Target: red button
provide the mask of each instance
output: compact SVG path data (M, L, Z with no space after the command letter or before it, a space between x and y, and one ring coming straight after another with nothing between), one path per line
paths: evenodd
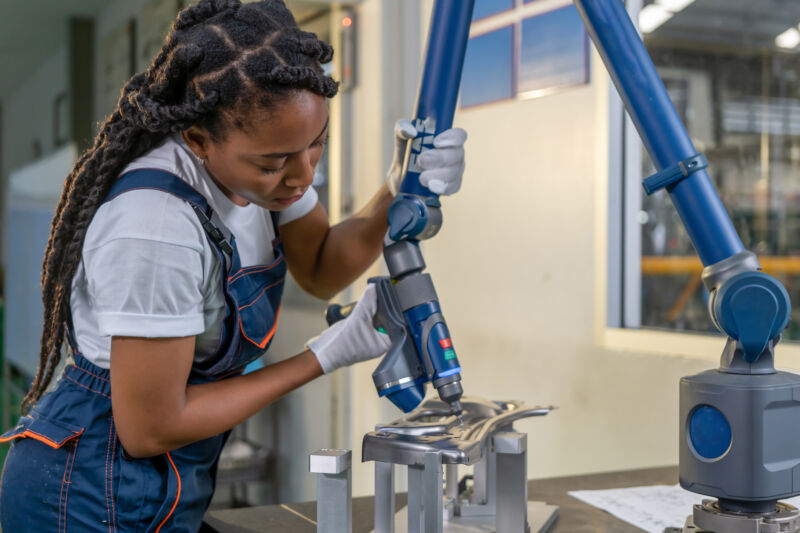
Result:
M445 338L447 339L438 340L440 345L443 349L447 349L452 347L452 343L450 338Z

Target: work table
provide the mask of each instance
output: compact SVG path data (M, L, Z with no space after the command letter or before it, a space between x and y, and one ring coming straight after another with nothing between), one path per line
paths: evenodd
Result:
M569 496L566 492L576 490L590 490L677 483L678 475L676 466L534 480L528 482L528 499L560 506L560 515L552 533L641 533L642 530L616 518L609 514ZM237 509L209 511L206 516L206 523L221 533L264 533L275 532L314 533L316 529L316 502L308 502ZM374 528L373 497L353 498L352 510L353 533L368 533ZM406 506L406 494L398 494L396 506L398 510ZM687 508L687 515L692 511Z

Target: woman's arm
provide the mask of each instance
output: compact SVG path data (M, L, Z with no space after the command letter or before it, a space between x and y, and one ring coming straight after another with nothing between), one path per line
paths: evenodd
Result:
M328 299L349 285L373 263L381 253L383 238L387 230L387 212L393 197L385 183L363 209L333 227L329 226L327 214L319 202L310 213L280 228L288 266L294 278L303 289L320 299Z
M124 337L113 337L111 348L111 381L113 414L119 437L126 451L134 457L147 457L157 455L218 434L230 429L278 398L321 375L322 369L315 355L309 350L246 375L198 385L187 385L195 348L195 337L149 339Z
M325 210L319 204L308 214L281 227L287 264L294 278L309 293L323 299L328 299L343 289L364 272L381 253L383 238L387 230L387 211L401 184L403 159L408 141L418 134L410 122L402 120L395 125L395 156L387 176L387 181L360 212L330 228ZM464 130L455 128L443 131L433 139L433 147L420 155L418 162L422 170L419 177L419 182L438 195L449 195L459 191L464 167L464 144L467 138Z
M308 342L309 349L288 359L248 374L209 383L195 385L187 384L194 358L195 337L149 339L129 337L111 337L111 368L112 408L118 435L126 451L134 457L154 456L221 433L233 427L275 400L326 372L376 357L386 352L390 345L389 336L373 328L372 321L378 303L374 287L370 286L364 292L350 315Z

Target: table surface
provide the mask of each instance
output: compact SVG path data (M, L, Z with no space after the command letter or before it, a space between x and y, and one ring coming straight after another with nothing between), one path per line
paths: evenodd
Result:
M590 490L677 483L679 474L676 466L535 480L528 481L528 495L530 501L541 501L560 506L560 515L551 533L640 533L644 531L618 519L607 513L569 496L566 492L576 490ZM210 511L206 516L206 523L220 533L290 532L303 533L316 533L316 502L297 503L254 507L248 508ZM368 533L374 528L373 497L353 498L352 514L353 520L353 533ZM406 505L406 494L398 494L396 508L400 509Z

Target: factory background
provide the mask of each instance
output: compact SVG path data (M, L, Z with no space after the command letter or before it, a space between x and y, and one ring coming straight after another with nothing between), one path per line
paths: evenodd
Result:
M715 366L724 343L708 322L698 260L665 193L643 198L640 183L653 169L569 0L478 0L455 124L468 130L467 165L462 191L443 201L444 229L423 247L462 364L465 394L559 407L550 415L517 423L529 435L529 479L676 464L678 457L678 379ZM14 423L15 391L35 369L41 314L38 290L39 272L48 223L66 172L114 104L127 77L148 66L181 0L44 0L35 3L7 2L0 26L0 193L4 282L3 375L3 424ZM712 177L746 247L758 253L766 270L785 284L796 306L800 299L800 53L800 7L789 0L746 2L742 0L628 0L627 6L697 147L709 157ZM302 27L333 43L336 53L330 72L343 86L331 103L330 143L316 182L333 223L362 206L381 184L392 157L394 120L412 115L432 0L366 0L351 3L287 0ZM230 474L217 504L290 502L314 499L315 478L307 472L307 454L319 448L351 448L354 454L354 496L372 493L372 466L360 463L361 435L400 413L376 395L371 378L372 362L323 377L270 406L236 431L230 461L251 460L259 469ZM290 285L267 363L292 355L325 326L322 314L326 304ZM800 370L800 330L794 314L776 359L779 368ZM337 299L346 302L360 293L363 280Z

